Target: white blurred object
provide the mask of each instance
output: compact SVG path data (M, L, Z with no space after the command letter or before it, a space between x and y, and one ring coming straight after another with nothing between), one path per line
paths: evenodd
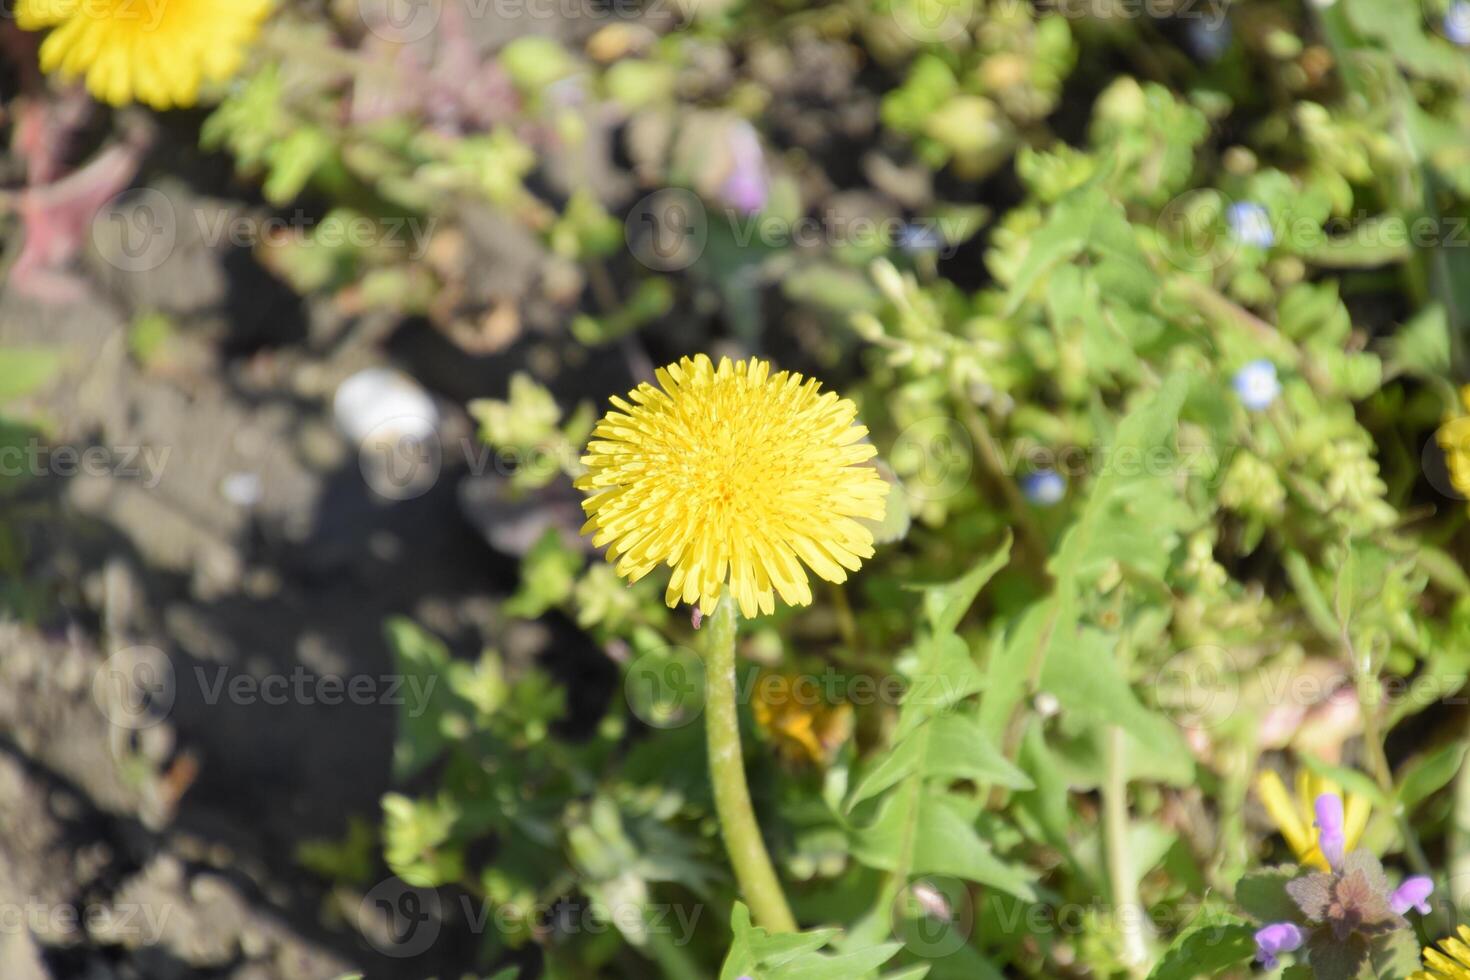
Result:
M262 494L262 482L259 474L247 471L239 471L227 475L221 483L221 494L229 502L239 507L246 508L252 507L259 502Z
M440 416L430 396L412 379L400 372L385 368L371 368L359 372L346 379L338 388L333 398L333 410L337 427L356 445L361 447L377 441L426 440L435 434Z

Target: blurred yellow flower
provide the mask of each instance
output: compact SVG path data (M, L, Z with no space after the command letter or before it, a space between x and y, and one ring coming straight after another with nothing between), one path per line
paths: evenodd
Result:
M1460 389L1460 395L1465 414L1445 422L1437 432L1437 439L1445 457L1452 484L1460 494L1470 498L1470 384Z
M769 373L769 363L756 359L715 364L702 354L656 371L659 387L643 383L598 423L582 461L589 469L575 484L591 494L582 505L589 517L581 531L595 531L594 545L606 546L619 574L635 582L663 563L673 570L665 595L667 604L696 603L704 614L712 612L727 582L743 616L774 612L775 595L790 605L807 605L813 600L803 563L823 579L839 583L873 553L873 536L859 519L882 520L888 486L868 460L876 454L850 400L820 391L820 383L789 372Z
M853 722L851 706L845 703L833 705L826 700L815 683L807 684L799 676L763 671L758 680L751 706L756 723L772 741L779 755L791 763L806 761L820 763L826 762L851 733Z
M1334 783L1304 769L1297 772L1295 800L1288 792L1276 771L1266 770L1259 775L1256 782L1257 795L1300 863L1325 872L1331 868L1319 845L1314 804L1319 795L1329 793L1344 796L1343 834L1346 852L1353 850L1361 838L1371 813L1371 801L1354 794L1343 794Z
M1426 969L1411 974L1409 980L1470 980L1470 944L1470 927L1461 924L1457 929L1459 938L1449 937L1440 941L1438 950L1432 947L1426 947L1423 952L1423 962Z
M25 30L54 29L41 46L41 68L68 80L85 75L87 88L97 98L116 106L139 100L158 109L191 106L196 100L202 83L224 81L238 72L247 46L270 11L270 0L17 0L16 23Z

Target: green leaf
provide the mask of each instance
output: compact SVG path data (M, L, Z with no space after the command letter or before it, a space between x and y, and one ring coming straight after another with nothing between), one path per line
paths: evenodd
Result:
M398 729L394 747L393 772L396 780L402 781L419 772L443 752L450 742L441 727L442 699L432 698L427 706L415 705L410 709L407 699L398 714ZM420 690L432 691L451 664L448 651L441 641L405 617L392 617L384 624L385 634L394 655L395 669L410 683L417 683Z
M1035 900L1033 871L997 858L962 809L963 802L939 790L914 791L912 785L883 799L874 823L851 832L853 855L869 867L890 871L905 879L912 875L947 874L990 886L1028 901Z
M1356 30L1366 37L1382 44L1406 70L1413 74L1453 81L1463 78L1464 70L1462 55L1445 40L1428 36L1424 23L1425 9L1418 3L1385 3L1380 0L1349 0L1344 5L1348 19Z
M879 980L923 980L929 973L931 969L931 964L923 963L899 970L883 974Z
M1324 638L1339 639L1339 624L1330 604L1313 576L1311 566L1303 555L1294 550L1287 550L1282 557L1283 566L1302 606L1312 624Z
M1002 315L1011 316L1020 308L1036 285L1052 268L1073 259L1086 247L1093 213L1108 205L1105 195L1095 188L1087 188L1071 193L1054 208L1045 225L1030 237L1026 254L1015 274Z
M1422 969L1421 958L1421 947L1412 930L1400 929L1375 939L1370 946L1369 962L1365 965L1363 975L1370 980L1404 980Z
M995 785L1022 790L1032 788L1032 782L1026 774L1005 758L973 717L956 714L945 714L925 721L880 758L876 764L860 778L846 806L849 811L915 773L924 777L950 780L967 779L983 785Z
M61 354L56 350L41 348L12 347L0 350L0 403L11 401L29 394L49 381L60 366Z
M1203 914L1174 940L1156 967L1148 976L1148 980L1194 980L1198 977L1218 975L1219 971L1247 962L1254 957L1253 928L1243 920L1222 910Z
M1399 782L1395 796L1405 811L1410 810L1448 784L1460 770L1468 745L1462 741L1456 741L1428 755L1417 758L1407 766Z
M933 635L940 636L954 632L980 592L999 570L1005 567L1009 561L1013 537L1008 529L1001 544L990 554L982 558L967 572L959 578L946 584L923 587L923 601L925 613Z
M1335 783L1344 790L1367 798L1376 806L1390 811L1393 807L1392 802L1374 781L1364 774L1356 770L1328 763L1311 755L1303 753L1300 757L1301 761L1316 774Z
M996 785L1019 790L1032 789L1033 785L1029 777L1006 758L984 732L977 719L961 714L940 715L929 723L931 730L921 772L927 777L970 780L983 785Z
M737 980L741 977L750 977L756 980L847 980L870 973L889 960L903 947L897 943L886 943L829 954L820 952L839 936L839 930L828 928L799 933L771 935L763 929L752 924L748 907L737 901L731 915L732 943L719 974L720 980Z
M384 858L393 873L415 887L433 887L458 880L464 875L463 853L453 840L454 827L460 816L460 807L446 795L433 799L414 799L398 794L388 794L382 799L383 819Z
M1172 721L1144 706L1121 671L1115 654L1116 638L1096 630L1084 629L1070 642L1058 644L1051 651L1042 674L1042 687L1055 696L1065 710L1097 725L1118 725L1149 748L1164 778L1174 785L1186 785L1192 781L1194 770L1193 757Z
M1296 919L1301 911L1286 890L1286 884L1300 875L1301 870L1295 867L1279 866L1249 873L1241 879L1236 888L1236 903L1261 924Z

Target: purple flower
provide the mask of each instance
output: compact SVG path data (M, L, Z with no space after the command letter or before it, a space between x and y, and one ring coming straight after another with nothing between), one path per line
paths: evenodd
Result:
M721 192L726 201L737 210L746 215L754 214L764 209L768 196L768 190L763 175L749 170L737 170L726 179Z
M730 127L727 138L732 168L721 189L721 194L732 207L747 215L754 214L765 208L769 195L769 184L766 173L764 153L757 133L749 123L742 120Z
M1268 925L1256 932L1254 936L1257 949L1256 959L1267 969L1275 969L1278 965L1277 954L1292 952L1303 946L1304 938L1299 927L1291 922L1281 922Z
M1395 914L1403 915L1412 908L1423 914L1429 914L1430 908L1427 899L1433 892L1434 888L1432 880L1425 876L1414 876L1405 880L1391 896L1390 903Z
M1316 826L1319 832L1319 846L1330 867L1335 871L1341 871L1345 853L1345 839L1343 827L1343 806L1341 798L1333 793L1323 793L1315 799Z

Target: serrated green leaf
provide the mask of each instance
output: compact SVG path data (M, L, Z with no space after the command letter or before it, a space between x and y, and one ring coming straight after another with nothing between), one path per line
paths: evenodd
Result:
M870 973L889 960L903 947L897 943L885 943L827 954L820 951L840 935L840 929L820 929L807 932L772 935L752 923L748 907L737 901L731 915L732 944L720 971L720 980L737 980L741 977L751 977L757 980L845 980Z
M1003 541L993 552L977 561L972 568L959 578L946 584L922 587L925 613L931 630L936 636L952 633L956 629L981 590L1009 561L1013 538L1008 530Z
M859 780L848 802L849 811L916 773L924 777L950 780L968 779L984 785L994 785L1017 789L1031 789L1033 784L1027 775L1007 760L974 718L957 714L945 714L925 721L876 762Z
M868 867L908 875L947 874L993 887L1029 901L1034 900L1033 871L997 858L956 802L939 790L914 792L910 786L883 799L873 823L851 834L854 855Z
M1149 975L1147 980L1194 980L1199 977L1211 977L1226 969L1250 961L1254 955L1253 927L1230 913L1219 912L1202 917L1178 936Z
M1299 916L1300 910L1286 890L1286 884L1301 874L1301 870L1295 867L1279 866L1251 872L1241 879L1236 888L1236 903L1261 924L1294 919Z

